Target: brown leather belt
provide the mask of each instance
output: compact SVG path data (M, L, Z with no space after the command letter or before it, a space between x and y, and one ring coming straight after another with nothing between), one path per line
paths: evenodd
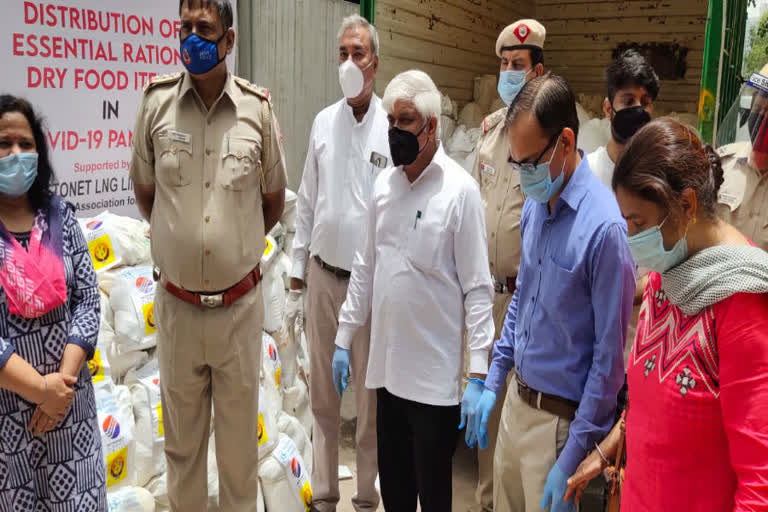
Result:
M322 269L333 274L340 279L349 279L351 275L350 271L339 268L326 263L317 255L313 255L315 260Z
M162 276L156 268L154 274L155 280L159 282L169 293L184 301L199 307L214 308L225 306L229 306L244 296L259 284L262 275L258 266L238 283L228 289L221 292L214 293L202 292L191 292L175 285Z
M518 393L522 401L534 408L543 410L567 420L572 421L574 417L579 404L570 400L561 397L540 392L529 387L520 377L516 376Z
M513 294L516 288L516 277L507 277L503 279L499 279L494 276L494 289L496 293L505 294L503 293Z

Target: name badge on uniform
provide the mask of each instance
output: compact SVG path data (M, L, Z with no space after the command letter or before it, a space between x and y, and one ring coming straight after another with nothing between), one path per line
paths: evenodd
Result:
M371 154L370 158L370 162L376 167L382 169L386 167L388 162L388 158L374 151Z
M735 210L739 205L739 199L736 195L721 191L718 194L718 202L727 206L731 209L731 211Z
M490 176L495 175L495 168L487 164L481 162L480 167L480 168L483 174L492 175Z
M168 138L173 141L178 142L189 144L191 141L191 135L181 132L168 129L167 134Z

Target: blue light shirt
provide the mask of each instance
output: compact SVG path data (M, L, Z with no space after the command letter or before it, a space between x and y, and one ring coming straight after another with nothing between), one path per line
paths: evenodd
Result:
M568 475L572 475L585 456L608 432L612 426L618 393L624 378L623 350L635 292L635 267L628 247L626 223L621 215L614 194L592 173L587 158L583 157L550 214L548 206L529 199L524 204L521 220L522 254L516 289L505 320L500 340L496 343L485 387L499 394L509 371L513 369L531 388L579 403L566 444L558 459L558 465Z

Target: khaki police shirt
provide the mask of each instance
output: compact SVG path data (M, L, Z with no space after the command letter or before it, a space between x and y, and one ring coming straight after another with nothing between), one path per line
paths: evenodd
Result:
M521 247L520 220L525 197L521 189L518 173L512 171L508 161L510 155L508 138L505 124L506 108L502 108L485 118L483 122L483 133L478 143L478 151L472 174L479 183L485 208L490 269L493 276L503 282L508 277L516 277L520 263Z
M285 188L286 179L282 146L267 91L229 74L221 95L208 111L193 86L189 74L179 73L155 79L146 89L140 106L132 143L133 149L130 175L137 184L155 185L155 199L151 217L152 255L154 262L169 281L187 290L212 292L224 290L236 284L259 264L265 245L262 193L273 193ZM271 125L265 132L262 127L262 119L270 119ZM264 147L264 136L269 138L268 146Z
M764 250L768 250L768 172L759 172L748 163L751 152L751 145L747 142L729 144L720 148L718 152L722 159L722 165L724 173L724 182L721 186L718 195L718 214L722 219L736 227L743 234Z

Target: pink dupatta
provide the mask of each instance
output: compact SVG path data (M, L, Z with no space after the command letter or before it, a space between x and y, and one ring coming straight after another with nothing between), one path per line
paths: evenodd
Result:
M28 250L23 247L0 221L0 283L6 295L10 314L21 316L27 318L37 318L65 303L67 299L67 286L62 256L63 246L63 230L60 200L53 198L46 212L39 210L36 214Z

